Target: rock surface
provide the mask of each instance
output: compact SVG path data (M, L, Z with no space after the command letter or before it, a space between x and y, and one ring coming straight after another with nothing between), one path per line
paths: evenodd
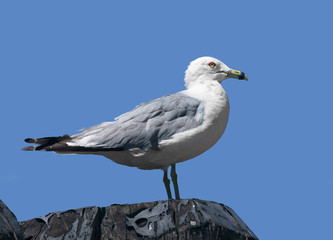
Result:
M1 200L0 201L0 240L11 240L13 239L18 240L22 240L24 239L23 234L22 232L15 216Z
M182 200L174 200L142 203L127 205L113 205L106 207L89 207L61 212L51 213L45 216L26 221L20 223L25 239L50 239L54 240L67 239L160 239L168 240L175 239L186 239L197 240L195 239L253 240L258 239L255 235L238 216L232 209L224 205L213 202L194 199L186 199Z

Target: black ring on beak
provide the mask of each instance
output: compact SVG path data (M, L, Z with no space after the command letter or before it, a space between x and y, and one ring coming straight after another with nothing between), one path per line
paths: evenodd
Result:
M245 77L244 71L243 73L242 71L239 77L240 80L244 79Z

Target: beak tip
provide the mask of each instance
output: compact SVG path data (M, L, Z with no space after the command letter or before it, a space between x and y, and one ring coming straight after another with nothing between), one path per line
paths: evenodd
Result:
M248 80L248 78L246 74L242 72L241 71L240 78L238 79L243 80L249 81Z

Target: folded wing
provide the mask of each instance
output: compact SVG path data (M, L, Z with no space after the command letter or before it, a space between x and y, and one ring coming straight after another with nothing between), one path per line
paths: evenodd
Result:
M90 128L78 134L72 136L63 140L50 145L39 146L40 150L63 152L73 152L77 151L81 152L90 151L124 151L137 148L141 149L145 151L159 148L159 143L164 140L172 138L174 134L192 129L198 126L202 123L204 116L204 105L198 100L181 93L176 94L168 95L150 102L141 104L132 110L118 117L112 122L105 122Z

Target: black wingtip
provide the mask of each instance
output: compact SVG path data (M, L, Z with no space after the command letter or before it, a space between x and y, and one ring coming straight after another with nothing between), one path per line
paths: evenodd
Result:
M52 147L51 146L60 142L70 140L71 138L68 134L64 134L66 135L55 137L48 137L33 139L35 138L27 138L24 140L25 142L39 145L40 146L29 146L22 149L22 150L27 151L38 151L42 150L47 151L53 151Z
M35 143L36 141L36 139L30 138L26 138L24 141L28 143Z

